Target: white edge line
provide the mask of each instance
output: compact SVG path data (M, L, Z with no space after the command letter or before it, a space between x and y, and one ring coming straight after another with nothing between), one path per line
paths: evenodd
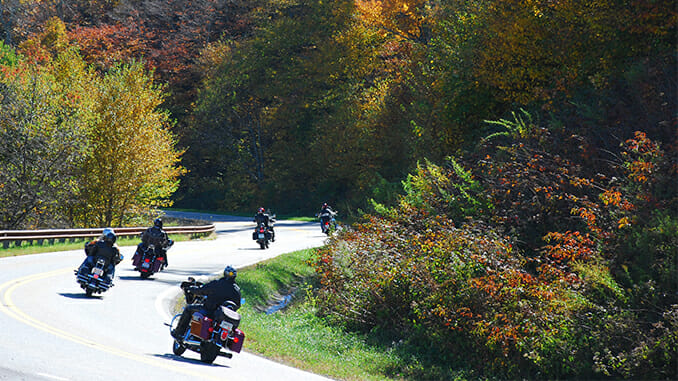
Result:
M36 373L36 375L47 378L51 379L58 380L68 381L69 379L67 378L56 376L50 374L44 373Z

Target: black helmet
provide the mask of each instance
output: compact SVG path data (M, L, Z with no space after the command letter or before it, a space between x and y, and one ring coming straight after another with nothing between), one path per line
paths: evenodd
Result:
M156 218L154 222L154 226L159 228L162 229L163 225L162 219L160 218Z
M235 279L237 275L237 270L231 266L229 264L224 270L224 278L228 279L229 280L235 280Z
M115 242L117 238L115 233L113 229L111 228L105 228L102 233L102 237L104 241L109 242L112 244L115 243Z
M323 210L324 209L328 207L328 204L327 203L323 203L322 206Z

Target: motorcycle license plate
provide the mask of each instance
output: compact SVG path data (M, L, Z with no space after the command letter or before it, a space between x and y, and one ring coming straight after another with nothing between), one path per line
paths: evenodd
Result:
M265 234L261 233L259 233L258 236L259 239L263 239L265 238Z
M150 263L146 262L142 264L142 268L145 268L146 269L150 267Z
M225 330L230 331L232 330L233 326L233 324L226 321L222 321L220 324L220 327Z
M103 274L103 269L95 268L93 270L93 274L98 276L102 276Z

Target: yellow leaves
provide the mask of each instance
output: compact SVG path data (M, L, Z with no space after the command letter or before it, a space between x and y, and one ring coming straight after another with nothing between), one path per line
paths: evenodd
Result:
M386 0L382 1L366 0L357 0L356 5L362 20L371 26L384 30L386 35L390 35L398 39L417 40L421 37L420 33L423 25L431 22L427 15L431 10L428 2L424 0Z
M618 229L622 229L627 226L630 226L631 224L628 217L622 217L618 222Z
M168 114L157 108L164 98L161 88L153 84L152 78L147 75L141 63L116 67L95 83L96 113L100 116L94 126L92 145L96 147L87 160L84 183L88 184L89 203L94 204L98 214L111 216L115 219L120 219L136 210L140 212L147 208L165 204L176 188L179 176L185 171L179 164L181 153L174 149L175 139L169 129L170 123ZM100 203L101 195L108 195L112 200L105 204ZM124 221L111 221L119 224Z

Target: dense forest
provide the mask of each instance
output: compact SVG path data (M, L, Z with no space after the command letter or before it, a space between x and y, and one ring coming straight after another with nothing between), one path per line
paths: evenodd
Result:
M283 214L312 214L326 201L353 223L317 254L319 314L349 329L374 332L411 344L420 337L431 366L397 373L412 379L449 379L453 369L469 369L480 378L518 379L675 379L678 374L678 69L676 62L678 12L674 2L657 0L489 0L485 1L365 0L225 0L11 1L1 3L0 91L0 229L70 226L115 226L143 223L159 208L169 206L249 213L260 205Z

